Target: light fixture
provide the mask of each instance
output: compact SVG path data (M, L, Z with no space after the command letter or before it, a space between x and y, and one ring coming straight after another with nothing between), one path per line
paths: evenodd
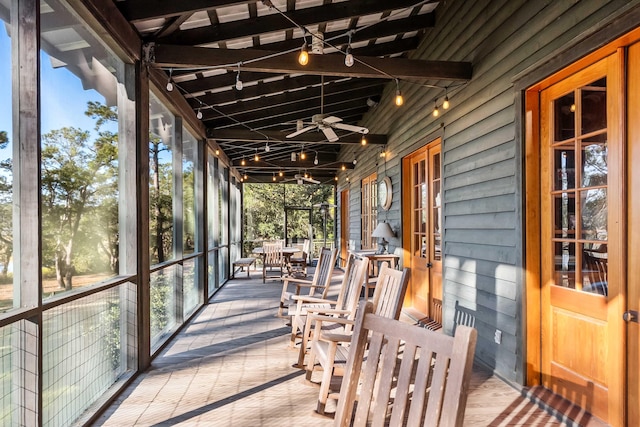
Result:
M168 80L166 87L166 90L169 92L173 91L174 87L174 85L172 81L172 68L170 68L170 70Z
M368 142L364 134L363 133L361 140L361 145L363 146L367 145L367 141Z
M399 83L397 79L396 80L396 86L395 105L398 106L398 107L403 105L404 101L402 94L399 88Z
M576 106L574 102L572 105L571 103L570 110L571 112L575 112L576 110Z
M439 110L437 105L437 101L434 101L434 109L432 113L433 117L438 117L439 115Z
M245 166L246 164L245 158L243 154L243 157L241 161L241 166Z
M338 177L336 174L334 177L334 181L338 182L336 181L338 181Z
M238 63L238 69L237 73L235 86L236 90L241 91L243 88L243 83L240 78L240 63Z
M450 104L447 92L447 88L445 88L445 97L442 106L443 109L446 110L450 107Z
M198 108L196 116L198 120L201 120L203 118L203 114L200 108Z
M283 177L284 174L283 171L279 171L279 177Z
M244 179L247 180L248 178L248 174L245 173L244 175Z
M291 161L294 162L296 161L296 154L297 153L293 152L291 154Z
M265 145L264 150L265 152L269 152L270 151L270 147L268 141L267 141Z
M354 166L357 164L357 158L354 158L353 162Z
M350 179L348 175L347 174L346 179L347 182L351 180Z
M387 222L379 223L370 236L376 238L381 238L381 254L388 254L387 247L388 243L384 238L390 238L395 237L395 234Z
M260 160L260 157L259 157L257 149L255 150L254 161L256 161L256 162Z
M381 158L385 158L386 156L386 150L382 150L380 153L379 157Z
M341 169L341 170L345 171L343 170L346 170L346 165L342 164Z
M217 157L220 153L220 150L218 149L215 150L215 154Z
M313 163L315 164L313 165L317 165L319 164L318 153L316 152L315 158Z
M307 46L306 35L298 57L298 61L300 65L305 66L307 65L309 60L308 45Z
M300 153L300 158L301 160L305 160L306 159L306 155L304 151L302 149Z
M274 172L272 179L272 181L276 182L274 181L276 181L276 176Z
M348 46L346 50L345 63L345 64L347 67L351 67L353 66L355 61L354 60L353 54L351 52L351 46Z

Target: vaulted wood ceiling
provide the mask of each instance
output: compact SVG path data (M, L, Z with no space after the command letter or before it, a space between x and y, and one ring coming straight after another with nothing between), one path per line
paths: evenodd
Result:
M425 31L434 26L438 2L430 0L281 0L245 1L223 0L114 0L119 9L138 31L147 44L148 60L167 75L195 111L200 112L208 133L240 169L249 173L251 180L271 180L272 175L282 170L290 175L307 170L320 180L330 180L342 165L336 161L338 150L345 144L360 144L361 134L336 129L339 141L329 143L323 133L316 129L291 138L285 136L295 131L301 119L307 125L315 114L340 117L345 124L357 125L368 110L376 107L385 86L401 80L410 80L417 83L438 80L446 84L471 79L471 63L409 60L406 55L417 47ZM312 54L307 65L299 65L297 58L304 41L317 48L320 35L324 40L321 53ZM368 134L369 144L386 144L386 135ZM345 54L349 45L356 60L352 67L345 66ZM309 152L307 159L292 161L292 153ZM239 74L243 89L235 89ZM261 158L258 162L251 160L257 152Z

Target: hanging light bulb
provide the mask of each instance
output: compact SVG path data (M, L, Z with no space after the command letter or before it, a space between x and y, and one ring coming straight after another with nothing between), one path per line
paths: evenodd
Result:
M167 84L166 86L166 90L169 92L173 91L174 87L174 85L172 81L172 69L171 67L170 71Z
M351 51L351 46L348 46L346 50L345 63L346 66L348 67L352 67L354 64L354 57Z
M345 171L343 170L346 170L346 165L342 164L341 169L341 170Z
M305 160L306 159L306 155L304 151L301 150L300 157L301 160Z
M236 90L241 91L243 88L243 83L240 78L240 62L238 65L238 69L237 73L235 86Z
M198 120L201 120L203 118L203 114L200 108L198 108L196 116Z
M220 150L218 149L215 150L215 154L217 157L220 153Z
M399 84L397 78L396 80L396 86L395 105L398 106L398 107L403 105L404 101L402 94L402 93L399 88Z
M305 170L304 176L305 178L309 178L309 176L307 172Z
M346 179L347 182L351 180L350 179L348 175L347 174Z
M313 163L315 164L313 165L318 165L319 163L318 155L316 151L316 153L315 158Z
M244 176L244 180L247 180L248 178L248 176L245 172Z
M434 109L432 113L433 117L438 117L439 115L439 110L437 105L437 101L434 101Z
M269 152L270 151L270 147L268 143L268 140L265 145L264 150L265 152Z
M256 149L254 157L254 161L256 161L256 162L260 160L260 158L258 154L257 149Z
M279 171L279 177L283 177L284 174L283 171Z
M334 177L334 181L338 182L336 181L338 181L338 177L336 174Z
M304 37L304 42L301 48L298 59L299 64L305 66L308 64L309 58L307 40L306 42L306 37Z
M294 162L296 161L296 154L297 153L293 152L291 154L291 161Z
M272 181L276 182L274 181L276 181L276 176L274 172L272 179Z
M367 141L368 142L364 134L363 133L361 140L361 145L363 146L367 145Z
M446 110L450 107L450 103L448 97L449 96L445 96L442 106L442 108Z
M244 156L243 157L241 161L241 165L244 166L246 165L246 162Z
M355 166L357 164L357 160L358 159L354 158L353 163Z

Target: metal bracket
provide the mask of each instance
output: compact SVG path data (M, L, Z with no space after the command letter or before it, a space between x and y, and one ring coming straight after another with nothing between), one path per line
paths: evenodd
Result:
M143 60L143 62L147 64L155 63L155 43L153 42L148 42L150 43L146 43L142 46L143 56L142 54Z
M638 311L632 310L630 310L623 313L623 320L628 323L631 322L640 323L639 320Z

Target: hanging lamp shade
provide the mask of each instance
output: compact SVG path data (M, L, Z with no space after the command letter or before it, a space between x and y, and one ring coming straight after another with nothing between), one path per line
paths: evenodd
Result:
M395 237L395 235L389 224L390 223L383 222L379 223L372 233L371 237L378 238L390 238Z

